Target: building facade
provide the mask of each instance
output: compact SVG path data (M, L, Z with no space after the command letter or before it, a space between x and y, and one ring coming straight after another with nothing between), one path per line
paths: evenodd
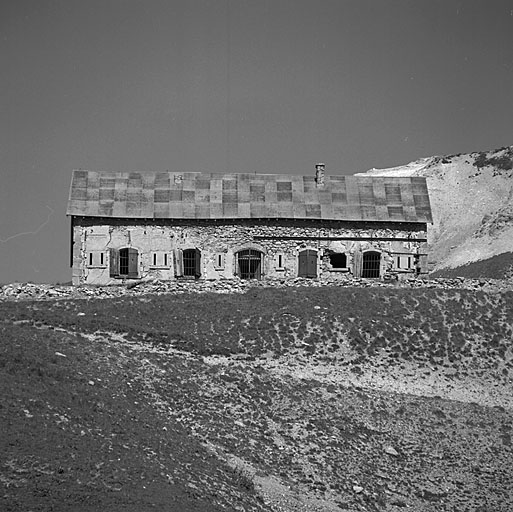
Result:
M432 222L429 198L425 178L403 178L352 176L325 176L323 164L318 164L315 175L170 173L110 173L86 171L73 171L67 214L71 217L71 257L73 284L112 284L127 280L152 279L168 280L179 279L292 279L303 277L329 282L359 278L381 279L409 277L427 271L427 224Z

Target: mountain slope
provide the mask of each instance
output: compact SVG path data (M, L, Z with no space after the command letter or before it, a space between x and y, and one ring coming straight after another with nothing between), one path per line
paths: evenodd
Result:
M505 252L513 252L513 146L487 152L453 155L442 157L438 156L423 158L405 165L386 169L374 169L358 175L385 176L422 176L427 178L434 221L428 230L431 259L434 270L459 267L468 263L483 260Z

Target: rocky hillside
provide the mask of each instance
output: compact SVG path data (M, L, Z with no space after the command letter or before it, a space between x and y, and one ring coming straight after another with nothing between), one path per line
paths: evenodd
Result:
M433 270L459 267L472 262L483 261L503 253L513 253L513 145L492 151L423 158L403 166L386 169L373 169L364 174L375 176L423 176L427 178L434 218L434 222L429 234Z
M513 365L513 292L442 288L301 287L286 289L250 289L238 294L213 293L122 296L103 299L0 300L0 509L11 512L34 510L215 512L220 511L305 512L481 511L508 512L513 508L512 391Z

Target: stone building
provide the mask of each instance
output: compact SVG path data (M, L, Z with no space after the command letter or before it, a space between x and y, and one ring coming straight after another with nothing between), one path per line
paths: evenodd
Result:
M358 278L401 278L425 272L427 268L426 241L427 224L432 222L429 198L425 178L407 177L325 176L324 164L317 164L315 175L305 176L278 174L216 174L190 172L116 173L75 170L72 177L67 214L71 219L71 257L73 284L111 284L124 280L149 279L279 279L312 278L328 282Z

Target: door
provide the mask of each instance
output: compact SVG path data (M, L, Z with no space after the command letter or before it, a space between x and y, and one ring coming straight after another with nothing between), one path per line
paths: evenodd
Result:
M316 278L317 276L317 250L307 249L299 252L299 264L298 275L299 277Z

